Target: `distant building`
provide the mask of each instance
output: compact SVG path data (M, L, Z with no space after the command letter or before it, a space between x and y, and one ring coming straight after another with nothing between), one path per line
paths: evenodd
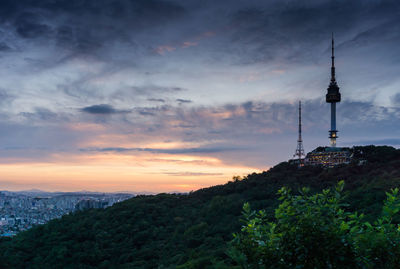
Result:
M352 158L351 152L347 148L331 147L327 147L325 148L319 148L307 154L305 160L305 165L321 165L325 167L333 167L337 165L345 164L349 164Z
M78 202L75 206L75 209L78 210L83 210L95 208L96 209L105 208L109 205L108 201L97 200L89 199L82 199L82 200Z

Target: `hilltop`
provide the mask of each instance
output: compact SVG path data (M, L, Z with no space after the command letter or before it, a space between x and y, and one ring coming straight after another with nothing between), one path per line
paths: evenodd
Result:
M174 194L140 195L105 209L96 209L70 214L41 226L33 228L11 239L3 238L0 242L0 264L7 267L18 268L218 268L229 268L230 260L226 254L227 244L232 238L232 233L240 230L241 225L240 220L243 203L248 201L254 209L264 208L271 216L277 204L277 190L283 186L287 186L295 190L308 185L314 192L336 184L340 180L345 180L345 190L353 210L366 213L370 216L378 215L387 190L400 186L400 150L390 147L353 147L354 161L350 164L328 169L311 166L299 168L286 162L281 163L263 173L249 175L242 179L236 178L226 184L203 189L187 194ZM361 165L359 160L366 160Z

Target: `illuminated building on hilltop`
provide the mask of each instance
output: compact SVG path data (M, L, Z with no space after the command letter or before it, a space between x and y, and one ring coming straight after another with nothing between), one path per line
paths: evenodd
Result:
M321 149L317 149L313 151L308 153L305 160L305 164L308 165L321 165L325 167L333 167L337 165L345 164L349 164L352 158L350 151L347 149L340 148L334 147L328 147Z

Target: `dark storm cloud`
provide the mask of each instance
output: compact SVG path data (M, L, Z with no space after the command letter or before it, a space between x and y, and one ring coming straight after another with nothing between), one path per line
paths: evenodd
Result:
M379 42L392 42L399 39L400 2L394 0L372 1L359 0L349 1L342 0L336 1L250 1L246 2L242 1L205 1L200 3L196 1L132 0L109 1L105 0L93 1L69 0L41 0L35 1L25 0L15 1L5 0L0 3L0 12L3 22L11 23L22 38L40 38L48 40L55 40L58 45L80 53L92 53L109 43L122 42L128 44L135 50L139 47L149 51L168 42L177 47L191 40L186 40L192 31L216 31L216 35L226 38L230 41L223 44L212 44L207 48L232 56L230 60L239 63L248 63L263 62L281 58L292 61L316 60L314 49L321 53L322 48L315 46L326 40L332 31L343 40L348 39L365 47L365 41L381 38ZM212 19L194 20L200 14L207 14ZM191 42L198 42L201 38L197 32L192 38ZM176 38L175 33L181 31L180 36ZM148 38L141 35L149 33ZM189 27L191 32L184 28ZM171 22L177 23L171 26Z
M58 45L72 49L78 52L90 52L103 46L105 43L119 41L133 43L132 34L138 32L175 20L184 14L184 9L178 4L167 1L159 0L142 0L130 1L126 0L114 1L101 0L97 1L90 1L72 0L66 1L62 0L56 1L44 0L32 1L28 0L14 1L5 0L0 3L0 12L3 23L10 23L14 26L15 32L19 34L22 38L40 38L44 39L55 40Z
M398 40L400 36L398 33L399 27L400 17L393 17L395 18L390 18L385 22L372 27L360 32L347 42L343 44L349 47L354 47L354 46L358 47L366 45L373 43L375 38L379 37L381 42L385 41L385 42L393 40Z
M107 115L121 113L127 113L130 111L124 110L118 110L113 107L113 106L106 104L101 104L97 105L94 105L82 108L81 111L84 112L91 114L103 115Z
M400 15L400 1L365 1L361 0L349 1L339 0L341 1L291 1L290 4L284 3L274 3L273 7L266 2L259 2L258 7L248 8L243 8L233 13L231 21L232 44L228 46L229 52L235 54L246 51L247 57L240 58L242 63L266 62L275 59L286 59L292 62L316 60L320 56L312 50L316 49L320 53L324 52L317 46L326 40L333 31L340 41L349 37L362 46L369 45L361 40L375 40L375 42L394 42L399 39L398 22ZM327 52L328 44L326 41L327 46L323 49ZM383 35L386 39L380 40Z
M12 49L6 44L7 43L2 42L0 42L0 51L8 51Z
M16 18L15 23L16 31L21 37L26 38L32 38L45 37L51 33L51 28L47 25L40 22L36 14L28 12L23 12Z

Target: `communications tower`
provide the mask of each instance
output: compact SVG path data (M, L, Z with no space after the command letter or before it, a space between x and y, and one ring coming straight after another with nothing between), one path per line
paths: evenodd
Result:
M303 158L305 155L303 145L302 137L301 112L301 101L299 101L299 119L298 134L297 147L294 155L293 158L298 158L300 167L302 164L303 166Z
M326 102L331 104L331 130L329 131L330 145L332 147L336 147L336 139L338 138L337 134L338 130L336 128L336 103L340 102L341 100L341 95L339 91L339 88L337 84L335 76L334 55L334 42L333 33L332 36L332 53L331 60L332 58L331 75L331 80L329 86L327 90L328 91L326 95Z

